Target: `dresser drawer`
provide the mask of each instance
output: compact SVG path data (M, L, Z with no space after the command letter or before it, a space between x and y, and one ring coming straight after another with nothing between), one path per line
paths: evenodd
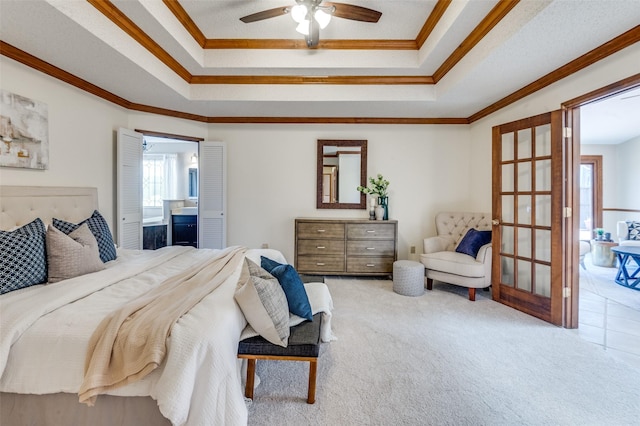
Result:
M387 224L372 222L371 224L347 224L347 239L384 239L395 240L395 230L396 228L394 224Z
M347 273L392 273L393 267L394 257L347 257Z
M347 255L351 256L355 255L360 256L395 256L395 242L392 240L351 240L347 242Z
M298 256L296 268L299 272L306 273L304 272L321 273L337 273L345 271L345 256Z
M308 222L302 222L297 224L297 238L302 239L311 239L315 238L326 239L344 239L345 235L345 225L341 223Z
M324 240L318 239L306 240L298 240L297 251L298 255L337 255L341 256L345 254L345 244L344 240Z

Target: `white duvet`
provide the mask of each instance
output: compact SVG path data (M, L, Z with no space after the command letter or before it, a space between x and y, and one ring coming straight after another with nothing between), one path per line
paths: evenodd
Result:
M87 343L94 329L106 315L127 301L145 292L173 274L221 251L174 246L154 251L119 251L117 260L108 263L106 270L53 284L34 286L0 296L0 392L43 394L63 392L77 393L82 382ZM113 395L128 396L150 396L157 401L161 413L175 425L247 424L247 411L242 389L239 365L236 356L239 337L247 323L233 297L240 271L240 266L230 278L177 321L168 342L168 354L162 366L140 381L109 392ZM260 250L250 250L247 256L259 262Z

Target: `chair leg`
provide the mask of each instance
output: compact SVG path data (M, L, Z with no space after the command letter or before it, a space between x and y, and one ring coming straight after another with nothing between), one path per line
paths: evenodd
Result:
M469 300L471 301L475 301L476 288L469 288Z
M433 286L433 279L429 278L427 278L427 290L432 290Z
M309 378L308 391L308 395L307 404L314 404L315 400L316 385L317 367L317 359L309 362Z
M246 361L248 362L247 367L247 374L245 390L245 397L250 398L248 399L253 399L254 387L255 372L257 359L253 358L250 358Z

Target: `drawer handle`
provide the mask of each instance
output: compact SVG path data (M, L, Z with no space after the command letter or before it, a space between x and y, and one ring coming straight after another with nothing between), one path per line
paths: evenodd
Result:
M370 233L375 233L375 230L368 230L365 232Z
M366 267L374 267L377 265L373 264L366 264Z
M315 248L320 249L325 249L325 246L318 246Z
M375 250L375 247L367 247L366 250Z
M316 263L317 266L325 266L325 263Z
M325 231L324 229L318 229L317 232L322 233L326 232Z

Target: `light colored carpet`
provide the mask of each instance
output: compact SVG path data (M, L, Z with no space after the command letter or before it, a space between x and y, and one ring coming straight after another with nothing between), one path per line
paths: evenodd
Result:
M327 279L334 300L333 329L339 340L322 345L318 368L317 396L315 405L306 405L308 362L259 361L256 369L262 381L249 408L249 425L626 425L637 424L640 411L640 373L568 330L555 327L493 301L487 292L479 291L476 302L467 301L465 289L438 283L421 297L408 297L393 293L391 280Z
M585 268L579 267L580 289L590 291L598 295L640 311L640 290L636 290L624 287L615 283L615 277L619 268L614 268L594 266L591 262L591 257L588 253L585 257Z

